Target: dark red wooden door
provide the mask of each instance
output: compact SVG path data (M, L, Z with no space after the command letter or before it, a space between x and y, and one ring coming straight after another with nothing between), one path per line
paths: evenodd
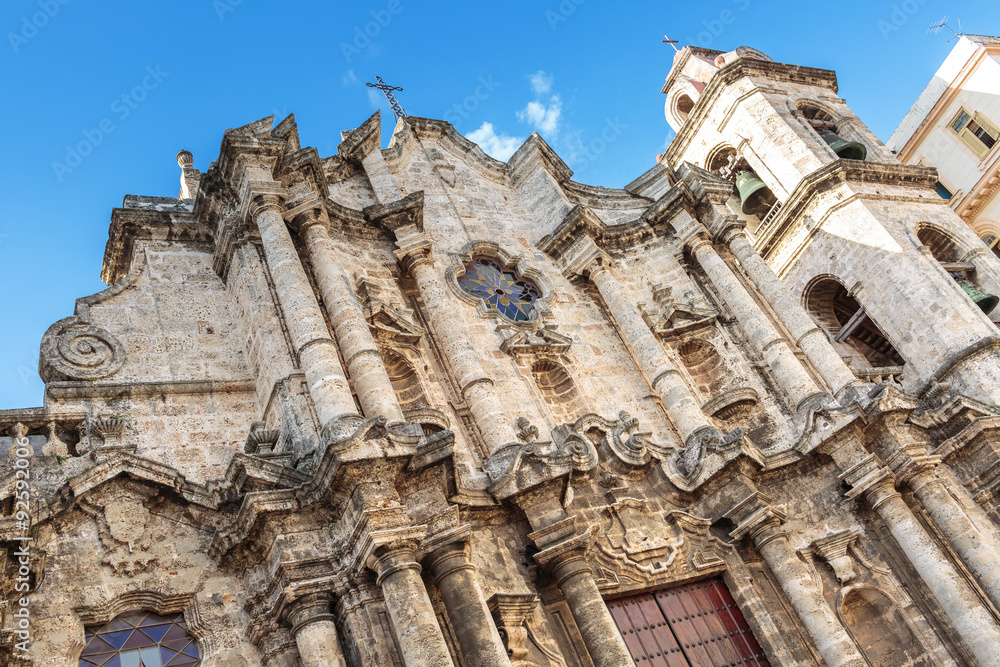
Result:
M685 667L768 666L766 658L721 579L716 578L608 602L610 611L638 667Z

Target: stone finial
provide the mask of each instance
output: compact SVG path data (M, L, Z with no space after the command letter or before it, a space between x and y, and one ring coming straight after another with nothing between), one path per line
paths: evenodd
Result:
M102 417L94 419L91 423L91 429L103 439L103 446L114 446L120 444L120 439L124 432L125 422L124 418L111 416L113 417Z
M194 169L193 154L189 151L185 150L181 150L176 157L178 165L181 167L179 199L191 199L196 197L200 186L201 174L198 170Z
M183 169L188 169L193 168L193 154L189 151L185 150L181 150L176 157L178 165Z

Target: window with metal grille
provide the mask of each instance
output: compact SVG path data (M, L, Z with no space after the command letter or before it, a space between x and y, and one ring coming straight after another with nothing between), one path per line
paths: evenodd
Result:
M611 601L607 604L637 667L708 667L769 665L767 659L730 594L720 578L706 580Z
M1000 131L987 119L980 113L971 114L962 108L952 121L951 128L980 158L984 158L990 151L1000 137Z

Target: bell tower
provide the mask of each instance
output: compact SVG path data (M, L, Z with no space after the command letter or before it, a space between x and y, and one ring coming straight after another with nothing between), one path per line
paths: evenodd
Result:
M883 371L900 373L905 390L922 396L947 390L975 395L1000 405L1000 332L992 319L1000 319L1000 309L989 295L1000 293L1000 263L936 193L937 178L935 169L902 165L838 95L837 75L832 71L775 62L760 51L745 47L726 53L690 46L678 51L664 86L666 120L678 132L660 161L676 170L686 162L717 174L734 183L727 216L711 229L717 240L728 245L736 260L777 310L790 295L811 315L810 330L779 311L787 328L800 341L820 329L859 376ZM779 279L763 278L761 259Z

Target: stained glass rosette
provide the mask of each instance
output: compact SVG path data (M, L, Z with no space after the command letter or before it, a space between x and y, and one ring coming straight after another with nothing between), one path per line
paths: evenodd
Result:
M535 302L540 297L540 290L533 284L525 280L516 278L512 272L506 271L496 261L483 257L476 257L467 269L465 274L459 281L460 288L471 295L484 300L489 308L497 311L512 321L525 321L529 319Z
M188 633L182 613L161 616L150 612L141 611L122 614L103 626L85 628L86 645L80 659L80 667L195 667L201 664L200 654L192 636Z

